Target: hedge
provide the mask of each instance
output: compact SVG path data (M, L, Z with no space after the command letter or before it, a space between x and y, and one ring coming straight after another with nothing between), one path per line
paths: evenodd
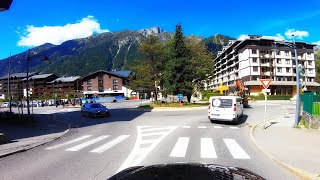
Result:
M289 100L293 97L290 95L268 95L267 98L269 100ZM251 95L246 97L249 98L252 100L254 99L257 100L263 100L265 99L264 95L260 93L258 96L255 96Z

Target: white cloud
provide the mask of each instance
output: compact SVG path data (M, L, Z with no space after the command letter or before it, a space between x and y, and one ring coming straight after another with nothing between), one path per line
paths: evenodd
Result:
M309 35L310 34L306 31L302 31L293 29L289 29L285 32L285 36L290 39L290 37L291 39L293 34L297 39L301 40L305 37L308 37Z
M84 38L90 36L95 33L110 32L106 29L101 29L100 25L96 19L92 16L87 16L81 20L76 23L72 24L67 24L63 26L50 26L36 27L32 25L28 25L26 30L26 34L22 35L19 42L18 41L18 46L37 46L41 45L45 43L50 43L58 45L68 40L80 38Z
M316 42L311 43L316 45L319 47L320 47L320 40Z

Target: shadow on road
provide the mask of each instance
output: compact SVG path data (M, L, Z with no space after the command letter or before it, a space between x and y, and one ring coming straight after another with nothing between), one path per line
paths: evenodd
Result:
M136 118L147 112L149 112L152 110L141 110L126 108L121 109L110 109L111 115L110 117L101 117L97 118L83 117L80 112L80 109L76 111L66 112L59 112L51 114L35 114L36 126L32 127L28 127L18 126L2 123L0 121L0 132L5 133L8 138L9 136L9 142L13 142L20 139L40 136L44 135L48 135L65 131L69 126L70 123L71 128L78 128L97 125L100 124L104 124L113 122L124 121L131 121Z
M214 120L213 124L214 123L216 124L231 125L240 125L245 123L248 118L248 116L244 114L245 115L241 116L237 122L237 123L232 122L228 121L224 121Z

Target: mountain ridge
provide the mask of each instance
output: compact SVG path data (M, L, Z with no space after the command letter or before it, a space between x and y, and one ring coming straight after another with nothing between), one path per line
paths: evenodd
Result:
M115 70L126 70L138 60L141 56L138 51L140 44L148 35L153 34L158 36L162 42L167 41L173 37L174 33L164 31L164 30L156 26L148 29L134 30L125 30L114 32L107 32L93 35L85 38L69 40L59 45L55 45L48 43L35 47L31 49L32 59L29 63L30 71L36 71L40 73L53 73L62 76L74 76L78 75L82 76L97 70L102 69L110 71ZM200 36L191 35L185 37L196 38L207 46L208 50L216 54L229 40L234 38L218 34L207 38L204 38ZM26 61L27 51L11 56L11 61L12 73L22 72L26 72ZM8 62L9 58L5 58L4 60L0 60L0 68L4 71L0 71L0 76L4 75L8 73ZM49 57L50 61L45 63L40 60L44 57L40 55L45 55Z

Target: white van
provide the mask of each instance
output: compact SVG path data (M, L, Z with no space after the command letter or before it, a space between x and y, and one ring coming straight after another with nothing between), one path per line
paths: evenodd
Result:
M211 122L215 120L230 121L237 123L238 119L243 115L243 107L242 98L238 96L213 96L209 98L208 117Z

